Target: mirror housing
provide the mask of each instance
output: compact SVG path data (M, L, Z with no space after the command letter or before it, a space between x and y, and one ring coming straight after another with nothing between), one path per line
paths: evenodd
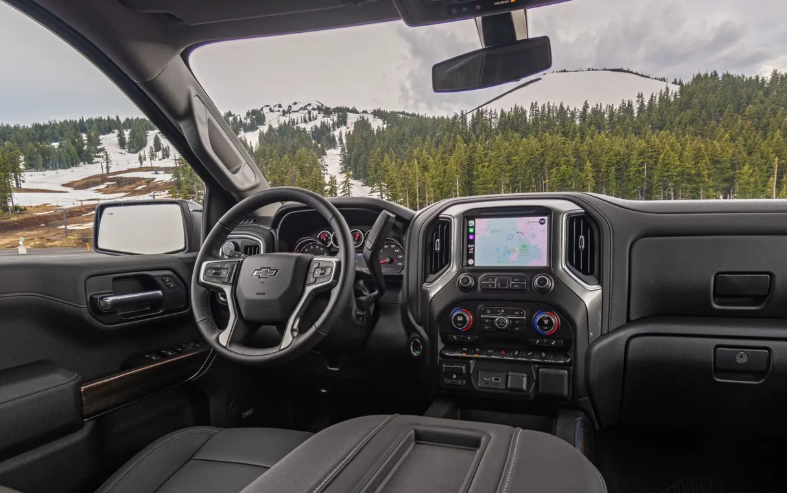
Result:
M509 44L491 46L461 55L434 65L432 72L433 89L435 93L467 91L485 88L516 81L549 69L552 65L551 44L547 36L519 40Z
M123 200L100 203L96 208L94 218L94 250L99 253L118 255L156 254L171 254L198 251L201 240L201 225L202 207L194 202L178 199L154 199L150 200Z

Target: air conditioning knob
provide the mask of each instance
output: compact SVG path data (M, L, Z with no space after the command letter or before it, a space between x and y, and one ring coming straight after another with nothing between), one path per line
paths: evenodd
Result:
M456 308L451 314L451 322L454 328L462 332L469 330L471 328L473 321L473 317L472 313L467 310L463 308Z
M553 312L545 311L541 311L534 316L533 325L536 331L545 336L551 335L557 331L559 327L559 318Z
M543 293L545 293L551 290L553 286L553 282L552 278L548 275L544 274L539 274L533 278L533 286L536 291Z
M469 291L473 289L475 285L475 280L472 276L467 274L462 274L457 281L458 286L460 290L465 292Z

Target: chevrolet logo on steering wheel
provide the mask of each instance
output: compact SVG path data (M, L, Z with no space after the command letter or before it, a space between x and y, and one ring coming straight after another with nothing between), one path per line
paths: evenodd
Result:
M267 267L263 267L255 270L251 275L253 277L263 278L267 278L276 276L280 269L275 269Z

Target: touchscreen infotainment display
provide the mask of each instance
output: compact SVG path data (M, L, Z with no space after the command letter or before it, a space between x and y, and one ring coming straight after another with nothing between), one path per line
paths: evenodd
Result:
M467 258L467 265L482 267L546 267L549 263L548 237L548 216L531 216L529 217L469 218L466 222Z

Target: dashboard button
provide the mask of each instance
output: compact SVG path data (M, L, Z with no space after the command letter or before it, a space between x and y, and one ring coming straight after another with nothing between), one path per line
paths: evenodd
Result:
M497 287L496 283L482 282L481 283L481 289L484 290L493 290L497 289Z
M509 326L509 321L507 317L503 316L496 318L494 322L494 325L497 330L507 330Z
M509 289L516 290L526 290L528 286L524 283L516 283L512 282L509 287Z
M496 315L508 315L509 313L509 309L505 307L495 307L497 308L493 308L495 316Z
M447 340L452 342L456 342L460 341L460 335L458 334L447 334Z
M509 315L512 317L524 317L525 315L525 310L520 308L510 308L509 311Z
M499 276L497 281L497 285L498 289L508 289L509 287L510 282L511 282L509 277L501 276Z
M527 282L527 278L523 276L512 276L511 275L510 280L512 283L525 283Z
M481 331L485 331L489 332L490 331L495 331L495 326L490 323L482 323L480 327L481 329Z
M494 308L488 307L483 307L485 308L481 308L480 312L482 316L487 315L493 315L494 313Z

